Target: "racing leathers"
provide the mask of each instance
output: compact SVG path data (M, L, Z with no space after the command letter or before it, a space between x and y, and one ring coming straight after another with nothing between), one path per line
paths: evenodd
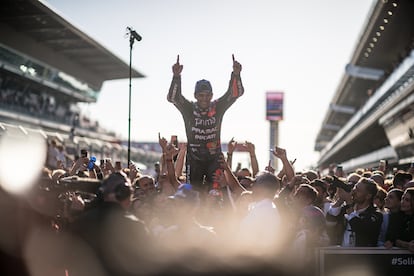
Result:
M213 180L213 175L221 168L218 159L221 152L221 146L220 135L223 116L226 110L245 92L239 75L232 73L227 92L218 99L210 102L209 108L204 110L200 108L196 102L191 102L184 97L181 92L181 76L174 76L172 80L168 95L167 100L175 105L182 115L184 120L187 139L186 172L187 182L199 188L205 182L210 187Z

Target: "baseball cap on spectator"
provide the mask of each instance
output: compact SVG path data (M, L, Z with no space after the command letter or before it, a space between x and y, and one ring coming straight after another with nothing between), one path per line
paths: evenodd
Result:
M167 198L174 200L181 200L187 202L192 202L197 203L199 200L199 194L198 192L194 190L192 185L187 183L183 183L185 184L180 184L175 194Z
M209 81L204 79L197 81L195 88L195 92L193 93L206 92L211 92L212 94L212 87Z

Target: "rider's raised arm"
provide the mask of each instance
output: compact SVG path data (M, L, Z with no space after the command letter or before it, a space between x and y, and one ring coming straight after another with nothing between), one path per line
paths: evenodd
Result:
M232 55L233 61L233 70L231 74L231 78L229 84L228 90L227 91L219 100L225 99L225 101L233 103L235 100L244 94L244 88L241 80L240 73L242 69L242 67L240 63L234 59L234 55Z
M183 97L181 91L181 73L183 69L183 64L182 66L179 62L179 55L177 55L177 59L176 63L172 66L173 76L173 77L169 90L167 97L167 100L175 105L180 101L181 101Z

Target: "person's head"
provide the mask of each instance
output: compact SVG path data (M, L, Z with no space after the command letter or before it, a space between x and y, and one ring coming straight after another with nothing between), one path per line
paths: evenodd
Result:
M386 198L385 196L385 207L389 209L391 213L392 212L396 212L400 210L401 203L401 199L404 192L404 191L400 189L395 188L388 191Z
M168 197L168 198L172 204L171 207L173 213L171 214L175 217L180 220L185 220L192 219L196 212L200 204L199 192L195 190L191 184L185 183L180 185L174 195Z
M314 204L317 198L318 193L316 189L310 185L308 184L300 184L294 195L295 202L297 206L302 207Z
M407 188L411 188L414 187L414 180L412 180L408 182L404 185L403 189L406 190Z
M373 173L371 172L373 171L369 171L368 170L364 171L364 173L362 175L362 177L369 178L371 177Z
M136 182L141 189L147 194L151 194L156 191L155 186L155 181L153 177L149 175L143 175L137 179Z
M118 202L126 211L129 207L132 199L133 191L129 178L125 174L121 172L115 172L105 177L99 189L102 195L103 200L107 202Z
M378 191L378 185L372 179L364 177L361 177L357 184L354 187L351 194L352 195L352 199L355 204L362 205L368 205L373 204L374 197L375 197Z
M318 192L319 193L327 195L327 190L328 186L323 180L319 179L316 179L312 181L311 180L310 185L315 188Z
M378 191L374 198L374 202L375 206L382 210L385 206L385 199L387 195L387 191L383 188L379 186L378 187Z
M147 221L151 219L152 212L152 208L153 204L148 199L147 201L147 196L145 192L138 185L134 185L133 199L132 202L131 211L139 218L145 220L143 221Z
M352 173L350 174L349 174L347 178L347 182L348 184L352 184L354 185L358 182L361 177L362 176L357 173Z
M251 177L247 176L238 176L237 178L241 186L242 186L247 190L251 190L251 186L253 185L254 181L255 180Z
M402 210L405 214L412 215L414 212L414 188L409 188L405 190L401 200L401 212Z
M393 179L393 188L395 188L404 189L404 185L410 181L412 180L412 175L408 173L401 171L397 173L396 173Z
M249 176L247 177L252 177L252 174L248 168L242 168L236 172L236 176L239 177L244 177Z
M317 198L317 203L321 204L320 203L328 196L328 188L325 182L319 179L314 179L316 180L311 181L310 185L316 189L318 193Z
M255 200L259 200L267 198L273 200L277 191L279 190L280 186L280 182L278 178L273 174L269 172L265 171L264 171L257 173L254 183L252 184L252 188L253 196Z
M385 177L385 175L383 171L379 170L375 170L372 172L374 176L374 174L380 174L384 179Z
M352 190L355 185L354 186L354 182L350 181L349 181L345 178L336 178L338 179L334 179L330 185L330 187L336 187L336 195L341 199L349 203L352 201Z
M394 180L387 178L385 179L384 180L384 188L388 191L392 189L393 188L392 185L392 181Z
M374 180L379 186L384 187L384 178L383 174L377 173L374 172L371 176L370 178Z
M55 147L61 152L65 151L64 150L64 145L63 144L59 144Z
M364 174L365 169L361 168L357 168L355 171L355 173L361 176L362 176L363 172Z
M304 176L310 181L312 182L314 180L319 178L317 177L319 177L317 172L313 170L309 170L305 171L301 174Z
M207 109L210 105L211 100L213 95L211 83L207 80L203 79L198 81L197 82L195 86L194 97L195 97L197 101L197 105L202 109Z

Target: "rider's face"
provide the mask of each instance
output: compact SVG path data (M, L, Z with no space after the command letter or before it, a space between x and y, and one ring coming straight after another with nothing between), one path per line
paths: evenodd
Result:
M198 106L203 109L207 109L209 106L213 95L212 92L204 91L194 94L197 101Z

